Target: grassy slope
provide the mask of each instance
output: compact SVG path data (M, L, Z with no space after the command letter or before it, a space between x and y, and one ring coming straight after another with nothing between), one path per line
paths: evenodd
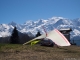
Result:
M18 44L0 44L0 60L64 60L68 59L66 60L73 59L71 60L76 59L76 60L80 59L80 47L76 46L64 47L58 47L60 48L54 47L47 47L36 45L32 46L28 45L23 45L25 46Z

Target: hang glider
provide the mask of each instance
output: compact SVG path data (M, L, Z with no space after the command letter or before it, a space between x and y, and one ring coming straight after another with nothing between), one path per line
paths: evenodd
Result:
M52 42L59 46L70 46L71 45L64 35L56 29L53 30L47 33L47 37L46 34L44 34L29 41L23 44L24 45L35 41L39 42L36 40L41 40L45 38L52 40Z

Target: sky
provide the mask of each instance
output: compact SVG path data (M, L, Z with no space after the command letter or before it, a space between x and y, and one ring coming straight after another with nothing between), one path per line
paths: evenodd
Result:
M47 19L52 17L56 17L54 16L58 17L62 17L70 19L80 18L80 0L0 0L0 24L5 23L9 23L13 21L14 22L19 23L17 24L22 24L27 21L29 20L33 20L34 21L40 19Z

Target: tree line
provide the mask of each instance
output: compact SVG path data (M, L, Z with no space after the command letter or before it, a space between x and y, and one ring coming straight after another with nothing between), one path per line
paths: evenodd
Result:
M15 44L24 43L32 39L34 37L28 36L28 34L23 33L25 34L23 34L18 31L16 27L15 26L12 32L12 34L9 41L10 41L11 44ZM19 35L20 35L20 36L19 37Z
M22 44L32 39L41 35L39 31L37 33L35 37L28 36L28 34L24 33L24 34L19 32L15 26L12 32L11 36L5 37L1 37L0 39L0 43L4 43L17 44Z

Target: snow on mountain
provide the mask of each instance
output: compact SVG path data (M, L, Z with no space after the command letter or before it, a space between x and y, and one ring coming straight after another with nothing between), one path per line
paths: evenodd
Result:
M27 33L31 35L31 32L34 36L37 32L38 31L40 31L42 34L45 33L43 29L43 26L47 32L48 32L56 28L56 29L65 28L72 28L73 31L71 33L71 39L74 39L78 37L79 40L80 38L80 18L79 18L72 20L66 18L60 17L54 17L44 20L45 19L40 19L36 21L30 21L32 20L28 21L27 21L23 24L18 24L14 22L12 22L8 24L0 24L0 37L10 36L12 31L15 25L17 27L18 31L20 31L22 33Z
M13 26L12 25L4 24L0 24L0 37L3 37L10 36L13 29Z
M12 22L7 25L9 25L16 26L17 24L16 23L12 21Z
M77 25L75 26L80 26L80 18L75 19L73 20L73 24Z

